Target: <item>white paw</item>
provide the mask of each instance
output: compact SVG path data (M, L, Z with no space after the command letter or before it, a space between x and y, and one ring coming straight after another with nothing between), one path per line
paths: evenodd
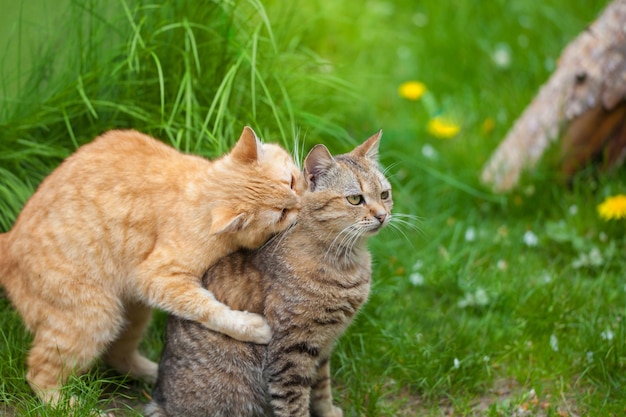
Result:
M226 334L235 339L246 342L250 342L258 344L268 344L272 335L270 326L262 315L241 311L232 311L228 314L232 316L232 321L230 321L228 328L222 329L222 333Z
M343 411L338 407L333 405L333 407L330 411L330 413L326 414L326 417L343 417Z

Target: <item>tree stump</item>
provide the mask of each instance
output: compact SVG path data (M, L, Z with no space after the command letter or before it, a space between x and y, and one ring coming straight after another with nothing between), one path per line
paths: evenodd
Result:
M483 168L481 179L496 191L503 192L512 189L518 182L523 170L533 168L551 143L561 140L561 170L566 175L570 175L594 159L602 158L604 168L614 167L623 163L626 146L626 0L615 0L606 7L596 21L572 41L563 51L555 71L513 126Z

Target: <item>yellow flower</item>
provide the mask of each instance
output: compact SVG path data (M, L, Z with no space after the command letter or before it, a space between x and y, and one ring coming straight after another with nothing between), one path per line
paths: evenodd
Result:
M460 129L459 125L452 122L441 117L435 117L428 122L427 129L428 133L435 137L443 139L447 139L451 138L455 136L459 133Z
M416 81L407 81L399 86L398 91L400 96L409 100L419 100L427 90L425 85L423 83Z
M601 218L607 221L609 220L626 218L626 195L620 194L620 195L609 197L602 203L597 206L598 213Z

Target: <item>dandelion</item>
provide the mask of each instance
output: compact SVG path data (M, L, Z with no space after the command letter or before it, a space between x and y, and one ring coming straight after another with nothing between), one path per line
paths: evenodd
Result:
M435 137L442 139L448 139L452 138L458 134L460 130L460 126L444 118L440 117L435 117L428 122L427 129L428 133Z
M415 101L420 99L423 96L427 89L423 83L416 81L408 81L401 84L398 90L399 95L404 98Z
M597 206L598 213L601 218L606 221L614 219L621 219L626 218L626 195L621 194L619 195L607 198L604 202Z

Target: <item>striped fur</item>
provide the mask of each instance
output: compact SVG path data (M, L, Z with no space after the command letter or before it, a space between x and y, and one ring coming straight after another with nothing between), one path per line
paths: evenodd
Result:
M95 358L100 357L121 372L154 380L157 373L157 365L139 354L136 349L154 306L245 341L267 342L272 334L263 317L231 309L215 300L214 296L200 285L202 274L218 259L242 247L256 248L295 221L300 199L293 188L300 173L288 153L276 145L261 145L251 129L246 128L230 154L215 161L181 153L159 141L135 131L110 131L79 149L46 178L25 206L11 231L0 236L0 281L34 337L28 360L27 381L44 401L54 400L68 375L86 370Z
M380 133L348 154L333 158L322 145L315 146L304 162L308 188L302 196L302 207L296 224L258 251L240 251L221 260L204 275L203 283L221 301L236 309L242 309L265 315L274 333L268 347L240 342L221 334L206 330L195 323L171 316L168 323L166 343L152 400L145 413L152 417L310 417L342 417L342 411L332 403L329 362L334 344L350 323L368 297L370 286L370 256L366 248L366 240L390 221L392 204L389 183L378 168L377 151ZM351 204L347 197L356 194L363 197L362 204Z

